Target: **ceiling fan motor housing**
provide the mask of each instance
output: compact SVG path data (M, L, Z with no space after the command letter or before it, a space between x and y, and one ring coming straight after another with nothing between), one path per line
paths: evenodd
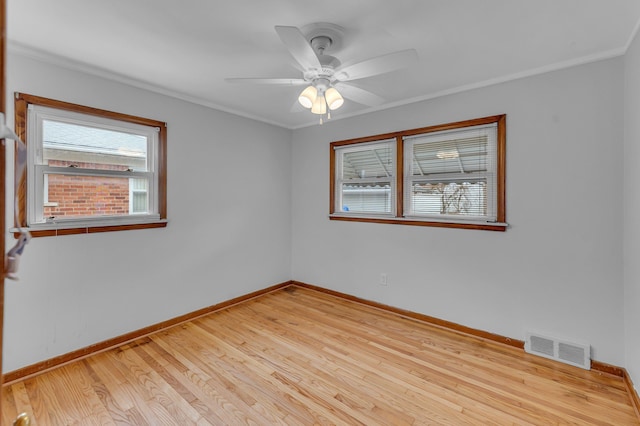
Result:
M317 78L315 78L312 82L313 86L318 90L318 93L323 93L331 86L331 82L330 79L321 76Z
M311 39L310 42L311 46L315 52L319 55L324 54L324 51L330 47L332 43L332 39L328 36L320 35L322 36L317 36Z

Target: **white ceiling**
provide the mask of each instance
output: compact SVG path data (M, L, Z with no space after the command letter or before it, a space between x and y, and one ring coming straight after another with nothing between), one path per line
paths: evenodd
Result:
M229 77L268 77L301 78L295 62L273 29L275 25L303 27L316 22L328 22L345 28L343 48L331 53L345 63L356 62L380 55L410 48L417 49L419 63L409 69L354 81L355 85L384 97L388 102L379 109L532 74L623 54L640 21L640 1L636 0L308 0L108 0L8 0L8 37L10 50L79 68L149 89L288 128L296 128L317 124L317 117L306 110L292 108L302 87L230 84L224 81ZM334 119L365 113L373 109L347 100L343 107L333 113Z

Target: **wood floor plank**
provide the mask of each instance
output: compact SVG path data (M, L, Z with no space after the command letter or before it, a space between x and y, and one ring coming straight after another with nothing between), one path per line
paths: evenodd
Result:
M147 392L148 397L165 410L169 416L180 424L195 424L200 418L199 413L182 398L179 393L166 382L159 373L138 356L135 349L141 342L135 342L127 345L126 350L121 352L119 359L132 373L136 378L137 388L144 388Z
M152 337L156 343L188 368L185 375L206 397L217 415L221 417L225 424L231 424L246 421L247 414L258 414L253 412L252 401L249 393L243 387L234 385L234 377L230 375L234 367L224 360L224 354L217 349L214 355L206 351L203 346L199 346L199 340L189 342L177 333L173 333L165 338ZM208 339L207 348L215 350L214 343ZM270 389L265 382L265 390Z
M5 386L2 424L8 426L17 413L27 411L34 425L311 425L400 425L423 424L448 425L640 425L622 379L602 372L588 371L524 353L521 349L471 336L312 289L290 286L218 311L113 349Z
M290 401L297 401L297 405L304 408L311 415L315 422L322 424L361 424L356 419L326 404L325 400L310 394L303 388L299 386L301 372L297 372L289 368L291 366L279 364L262 353L252 352L249 357L241 350L243 346L230 343L234 337L232 334L225 334L223 339L217 338L217 346L223 349L225 356L234 360L241 360L244 367L249 368L252 374L259 377L284 398Z
M380 352L374 356L370 356L374 348L369 346L370 340L360 338L351 334L346 341L341 334L333 337L344 345L341 346L352 348L357 348L350 352L343 354L346 360L357 359L365 364L369 365L370 370L376 369L385 371L386 376L384 381L397 381L405 385L413 380L404 369L397 369L390 365L399 354L389 357ZM479 389L472 389L467 392L467 396L483 396L488 399L490 396L484 387L484 392L478 392ZM317 320L312 315L297 321L310 321L317 325ZM466 400L453 407L462 410L463 406L475 401ZM438 379L441 382L447 380L447 375L445 374ZM368 359L364 360L362 355L354 356L353 352L362 353ZM512 421L518 420L522 422L523 418L518 419L508 414ZM286 317L286 312L280 312L279 318ZM431 400L438 400L438 396L430 395ZM462 397L461 387L456 390ZM450 399L443 399L444 403L450 403ZM411 360L409 359L408 365L411 366ZM422 367L416 364L412 367ZM460 382L456 381L455 386ZM423 368L429 366L422 365Z
M288 358L292 362L297 362L316 354L322 355L318 359L321 365L319 368L326 369L326 366L331 364L341 366L343 373L334 375L333 382L338 384L340 389L344 391L351 390L357 393L357 389L362 389L361 386L350 389L346 383L339 379L346 376L345 372L351 372L360 369L360 364L357 359L349 360L343 364L334 356L328 361L326 347L313 352L302 350ZM314 341L303 334L297 334L291 329L286 332L277 328L277 324L268 324L267 328L278 331L275 335L271 335L270 339L272 343L281 342L289 339L289 343L285 343L275 349L277 353L284 353L290 349L295 351L297 347L304 348L314 347L319 342L323 345L327 344L324 340L318 341ZM363 378L370 374L370 369L361 369L359 373L359 377L355 378L354 382L361 384ZM408 401L404 401L399 405L399 409L405 411L404 418L406 415ZM301 371L306 371L304 376L308 376L309 371L309 366L305 364L301 364ZM241 333L242 325L240 325L231 330L235 334ZM454 406L451 415L455 412L462 412L462 406ZM384 401L382 393L379 393L377 400ZM337 347L331 348L341 353L345 352ZM427 409L423 407L419 410L424 413ZM404 416L399 414L398 419ZM396 399L400 393L396 393Z
M21 406L29 406L28 397L24 398L18 396L14 398L14 394L19 386L24 389L23 383L16 384L16 389L12 386L6 386L3 390L2 395L2 399L0 402L2 405L1 416L0 420L1 424L11 424L13 421L19 414L16 407ZM23 391L26 395L26 390ZM16 399L19 401L16 403Z
M549 401L558 401L557 396L566 396L571 394L574 396L577 406L572 415L576 416L580 418L584 417L584 411L587 410L587 417L596 413L588 413L589 404L581 408L580 404L583 400L591 398L605 398L607 403L611 403L612 394L610 393L603 397L601 387L590 394L588 388L583 388L578 392L574 389L568 389L561 386L554 390L561 395L548 394L555 389L545 388L543 394L548 398L543 404L548 410L549 406ZM494 373L500 373L500 379L499 383L494 383L494 387L499 388L504 387L505 369L505 364L502 362L495 362L488 364L485 361L481 366L482 370L491 370L493 365ZM377 341L386 337L378 332L376 336L368 336L360 340L365 345L372 345L381 344ZM445 362L443 366L451 371L456 371L457 358L453 358L448 357L442 358ZM625 390L620 387L619 393L615 396L622 406L626 407L628 404L628 397ZM471 370L468 368L474 366L459 364L458 377L460 379L462 375L469 376ZM398 350L397 356L402 356L407 354L414 358L419 355L415 352L406 350ZM494 375L486 374L484 386L492 384ZM531 382L536 380L538 376L534 375L529 375L527 382L527 386L531 386ZM383 325L380 320L376 317L376 327L374 331L381 329ZM319 310L323 312L327 310L329 306L325 304L321 310L317 308L317 302L311 310ZM355 343L351 334L347 334L352 341L344 343L352 348ZM546 362L556 368L558 363L551 361L543 360L540 362ZM397 335L394 331L392 340L396 345L398 342ZM308 313L305 320L318 320ZM571 415L566 410L560 413L563 417L567 417ZM517 386L520 386L525 381L518 377ZM340 319L343 323L349 319L343 315ZM464 339L476 340L480 340L471 336ZM506 349L510 351L517 351L517 349L507 347ZM583 370L577 370L578 375L582 375ZM616 378L617 385L620 386L620 381ZM455 363L451 363L452 358ZM612 417L608 413L607 417ZM584 373L591 374L589 371ZM439 344L432 346L441 346ZM361 326L364 324L359 322ZM540 361L536 359L536 363ZM426 351L421 354L426 354ZM613 417L617 416L614 413Z

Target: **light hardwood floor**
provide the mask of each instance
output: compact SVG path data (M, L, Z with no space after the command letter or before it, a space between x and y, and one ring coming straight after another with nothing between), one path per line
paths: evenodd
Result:
M264 424L309 425L313 424L366 425L442 424L447 425L530 424L639 425L621 377L584 370L525 354L522 350L451 331L306 288L291 286L67 365L6 386L3 398L3 424L8 426L21 410L30 413L33 425L225 425Z

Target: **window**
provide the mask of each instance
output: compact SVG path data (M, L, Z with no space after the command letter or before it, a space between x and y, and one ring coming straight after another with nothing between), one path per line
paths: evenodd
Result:
M395 164L394 146L396 141L390 140L367 144L360 144L342 149L338 158L338 169L340 173L337 180L340 198L338 204L340 210L353 213L390 214L394 212Z
M23 94L16 94L16 131L27 144L27 166L26 181L21 181L19 192L21 225L28 227L34 236L97 232L166 226L166 124L161 122Z
M331 143L331 183L330 218L334 220L364 221L504 231L505 227L505 114L461 122Z

